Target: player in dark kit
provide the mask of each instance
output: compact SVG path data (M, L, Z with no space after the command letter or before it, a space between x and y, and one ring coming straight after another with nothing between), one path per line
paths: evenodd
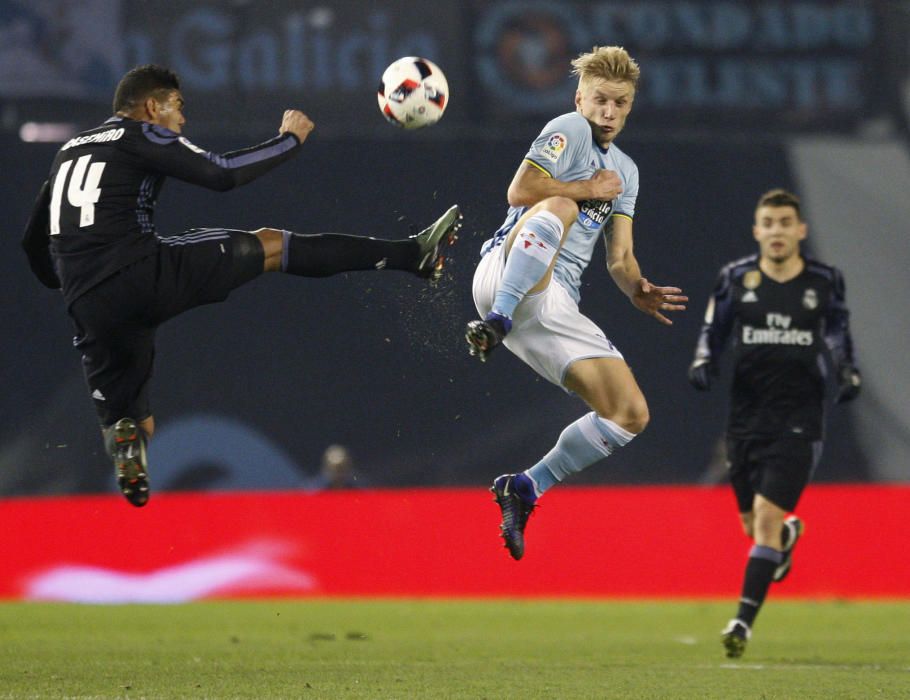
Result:
M727 456L729 472L744 532L755 541L747 562L738 613L721 633L728 658L740 657L751 634L751 628L772 582L781 582L791 569L793 548L804 530L802 521L792 513L817 464L822 447L827 366L822 358L826 348L839 385L835 400L839 403L856 398L860 388L860 375L855 366L842 275L837 269L801 255L800 243L807 235L797 196L778 188L763 195L758 202L753 230L760 252L724 266L709 303L688 380L698 389L708 390L726 340L732 334L734 361L731 404L727 430Z
M444 263L443 246L454 242L462 217L455 205L430 226L411 238L388 240L338 234L305 235L272 228L245 231L222 229L194 229L175 236L159 237L152 220L156 199L166 176L223 192L256 179L294 156L315 125L302 111L286 110L276 136L255 146L223 154L208 153L182 136L184 102L177 76L166 68L149 65L134 68L121 79L113 100L114 117L70 140L60 149L35 204L22 242L34 272L47 287L60 289L76 330L74 344L81 353L84 371L122 494L135 506L144 506L150 496L145 444L155 431L148 395L154 355L155 330L161 323L193 307L225 300L234 289L270 270L318 278L352 270L401 270L436 281Z

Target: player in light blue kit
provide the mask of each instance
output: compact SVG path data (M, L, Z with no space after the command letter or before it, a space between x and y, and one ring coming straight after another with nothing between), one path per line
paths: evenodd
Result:
M508 191L509 212L505 223L483 246L473 282L474 302L482 319L468 323L466 337L471 353L483 360L501 343L543 377L582 398L592 410L565 428L553 449L535 465L520 474L504 474L494 480L492 490L502 512L501 533L508 551L516 561L524 555L524 528L538 498L552 486L623 447L645 428L650 418L646 401L623 357L597 325L578 311L580 278L591 259L600 232L604 234L609 272L617 285L638 309L669 325L671 321L661 312L684 310L687 299L677 287L657 287L643 277L633 253L632 225L639 183L637 165L613 144L632 108L640 68L622 47L597 47L572 61L573 72L579 79L575 100L576 111L557 117L545 126L516 172Z

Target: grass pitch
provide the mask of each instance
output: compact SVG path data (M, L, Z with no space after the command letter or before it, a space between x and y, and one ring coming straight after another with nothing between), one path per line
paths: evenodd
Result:
M718 636L735 603L666 602L274 600L266 602L212 602L173 606L96 606L10 603L0 605L0 698L436 698L633 698L828 698L910 698L910 603L820 603L768 602L743 659L726 660Z

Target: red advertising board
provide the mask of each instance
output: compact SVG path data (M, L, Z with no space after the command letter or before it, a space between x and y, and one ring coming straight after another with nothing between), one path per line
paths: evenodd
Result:
M510 559L498 538L498 510L484 488L343 491L320 493L157 493L145 509L133 509L117 495L0 500L0 598L97 602L173 602L209 598L273 596L510 597L737 597L749 542L740 530L732 494L723 487L560 487L548 493L528 524L526 556L519 563ZM910 568L902 561L907 539L906 513L910 486L814 486L807 491L799 510L807 525L790 577L773 591L774 597L910 597Z

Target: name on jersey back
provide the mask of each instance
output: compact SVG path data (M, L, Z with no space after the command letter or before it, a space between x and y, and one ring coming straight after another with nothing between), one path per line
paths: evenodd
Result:
M122 127L114 129L110 129L92 134L78 136L71 139L60 149L65 150L73 147L93 143L101 143L119 140L125 134L125 129Z

